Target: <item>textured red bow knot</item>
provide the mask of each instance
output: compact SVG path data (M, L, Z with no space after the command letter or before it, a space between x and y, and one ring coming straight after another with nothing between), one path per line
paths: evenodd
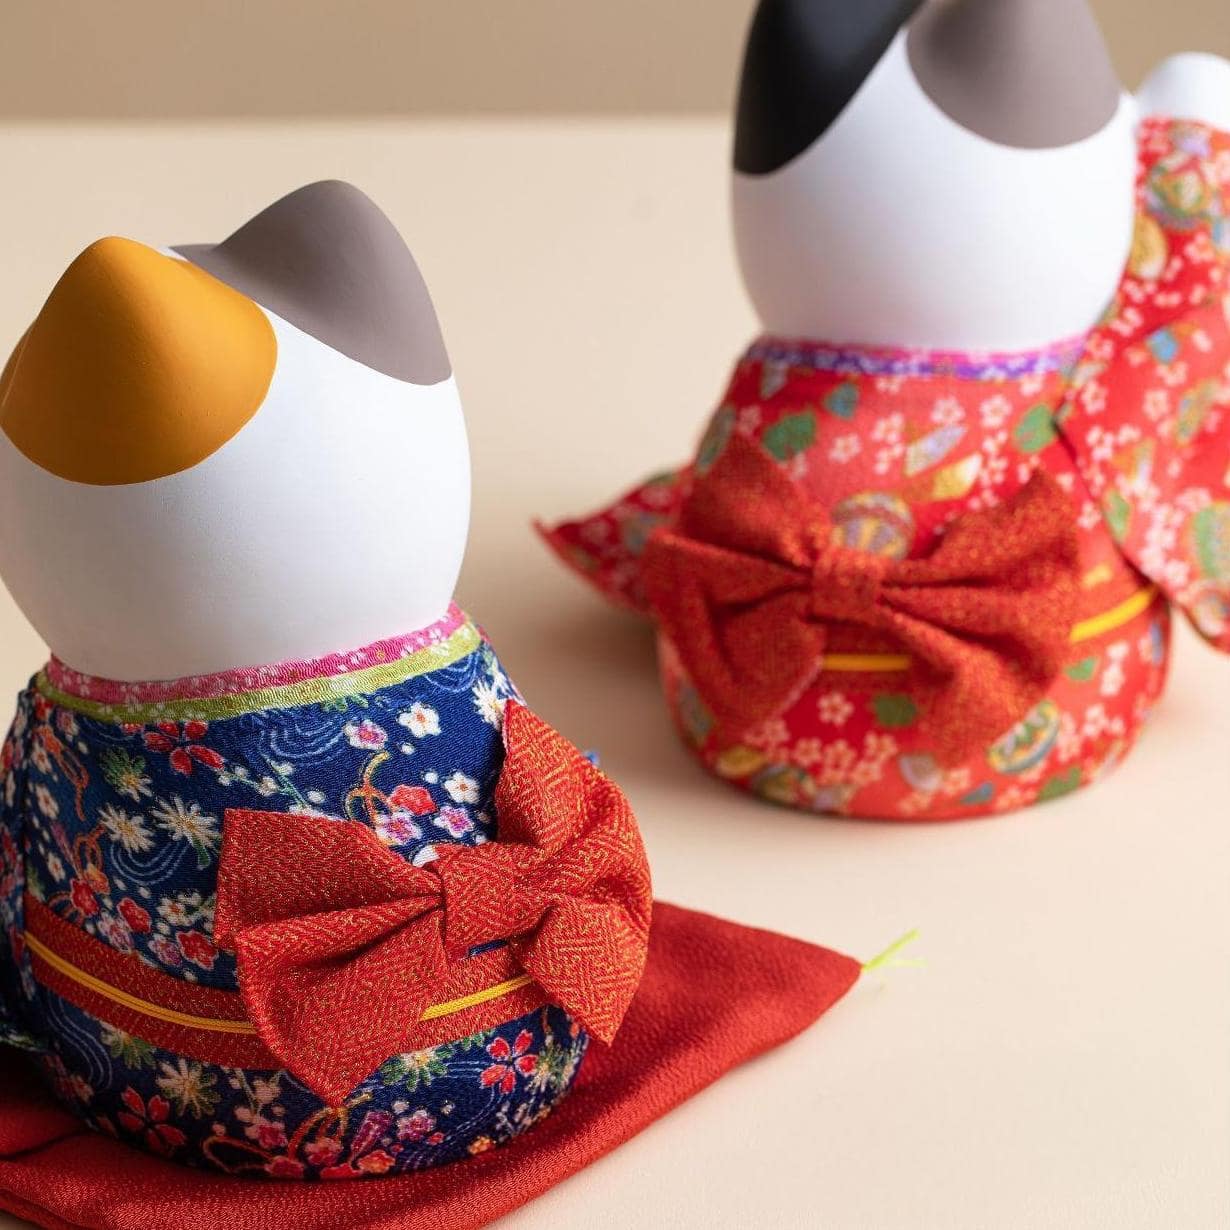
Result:
M602 1041L611 1041L635 993L646 959L651 902L649 871L635 819L623 794L565 739L524 707L509 701L504 720L505 761L495 794L499 840L475 847L439 845L437 860L417 868L382 846L370 829L356 822L234 810L226 814L215 931L220 944L236 953L244 1007L262 1042L284 1066L323 1098L337 1104L387 1058L410 1049L422 1013L462 978L472 948L505 940L514 960L546 994Z
M818 675L833 630L858 631L862 651L869 640L912 657L906 686L927 715L932 742L943 759L955 763L1011 728L1043 696L1065 663L1079 595L1079 552L1072 504L1055 481L1040 470L1014 498L1000 507L956 519L930 557L900 560L835 545L828 517L754 441L736 435L710 470L696 478L674 525L658 528L650 538L641 562L648 604L727 738L736 739L789 707Z

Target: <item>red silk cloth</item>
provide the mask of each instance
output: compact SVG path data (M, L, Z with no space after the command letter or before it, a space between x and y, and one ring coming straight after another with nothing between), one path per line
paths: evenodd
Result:
M495 794L500 840L475 847L439 845L437 860L417 868L388 851L366 827L335 820L272 813L228 812L219 878L216 931L219 943L236 952L243 1002L261 1040L282 1065L324 1099L339 1102L389 1056L412 1048L423 1010L445 998L473 948L506 939L518 966L599 1040L611 1042L632 999L644 968L651 904L649 868L631 809L619 789L558 733L523 706L509 702L504 720L505 762Z
M593 1046L571 1095L541 1124L504 1146L451 1166L362 1182L301 1185L220 1176L191 1170L88 1130L54 1103L32 1077L29 1058L0 1049L0 1208L51 1230L182 1230L184 1226L225 1225L230 1230L411 1230L420 1226L475 1230L518 1208L609 1152L736 1066L799 1034L845 994L860 976L857 961L813 945L660 903L654 907L646 971L613 1047Z
M673 527L656 529L647 543L642 563L645 593L658 624L673 643L719 725L738 732L784 711L820 671L831 624L870 628L913 657L912 687L931 724L938 753L951 762L1008 729L1044 695L1065 662L1079 594L1080 561L1072 504L1052 478L1040 471L1008 503L958 519L926 558L897 559L833 544L833 526L822 504L809 499L760 446L735 435L711 469L696 478Z

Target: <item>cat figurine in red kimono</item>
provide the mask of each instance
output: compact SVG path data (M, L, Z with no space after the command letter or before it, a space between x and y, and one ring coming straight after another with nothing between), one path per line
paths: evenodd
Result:
M836 0L762 0L749 33L734 147L733 210L738 261L764 331L742 357L691 461L633 490L599 514L542 529L550 546L610 600L654 620L665 696L682 739L717 777L774 802L829 813L888 819L945 819L997 813L1060 796L1094 781L1128 753L1164 688L1174 607L1215 647L1230 651L1230 65L1212 56L1178 56L1155 71L1138 98L1124 92L1085 0L877 0L852 8Z

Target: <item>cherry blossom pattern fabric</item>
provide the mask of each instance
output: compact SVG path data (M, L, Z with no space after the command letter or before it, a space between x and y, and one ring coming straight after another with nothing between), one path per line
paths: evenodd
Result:
M976 355L847 347L787 339L762 338L741 359L692 463L654 478L591 517L541 530L558 555L616 605L657 617L646 583L646 546L675 534L698 483L713 473L734 439L754 444L793 485L793 500L823 532L825 548L864 557L854 570L881 577L887 562L928 561L951 532L966 533L975 519L1019 499L1041 472L1068 500L1078 562L1076 607L1065 612L1069 650L1042 694L982 746L956 757L934 722L920 665L897 638L868 634L867 620L812 615L825 626L825 650L800 653L793 692L770 717L751 704L744 722L731 721L728 696L696 673L677 627L672 637L658 617L660 671L670 711L685 742L715 775L771 801L813 810L888 819L943 819L1005 811L1062 795L1097 779L1129 752L1163 688L1168 658L1170 604L1177 603L1211 642L1226 648L1230 563L1230 344L1226 314L1226 272L1230 264L1230 136L1199 125L1153 119L1141 131L1137 243L1116 300L1092 335L1024 354ZM781 652L776 641L742 647L746 660Z
M0 1042L31 1052L60 1099L93 1128L177 1161L230 1174L312 1179L396 1175L470 1156L508 1141L543 1119L569 1091L590 1041L582 1024L521 979L507 982L507 996L432 1023L430 1041L389 1056L346 1097L325 1100L279 1062L204 1061L166 1044L179 1028L192 1029L193 1004L238 1001L242 982L234 953L221 947L214 923L228 814L361 828L372 847L416 874L446 852L481 849L500 838L498 792L506 758L502 727L518 696L487 641L455 610L427 636L320 663L290 664L259 674L133 687L83 678L54 662L24 693L3 752L0 878ZM165 1008L157 1036L134 1031L122 996L101 1009L90 974L135 964L137 984L153 987ZM507 946L495 942L474 949L473 964L497 967ZM220 1038L241 1055L266 1053L258 1037ZM339 1031L346 1027L347 1003L321 1003ZM553 773L577 773L577 764L555 757ZM648 875L637 889L648 927ZM294 870L271 865L271 879Z

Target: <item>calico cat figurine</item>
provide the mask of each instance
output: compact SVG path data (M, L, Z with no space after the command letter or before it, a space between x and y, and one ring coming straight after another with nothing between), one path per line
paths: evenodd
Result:
M665 699L684 742L717 777L773 802L824 812L903 821L994 814L1060 796L1094 781L1128 753L1161 693L1168 663L1171 608L1178 607L1212 646L1230 651L1230 64L1209 56L1180 56L1157 69L1138 98L1124 93L1085 0L872 1L856 9L835 0L761 0L747 44L734 147L733 214L740 269L765 331L741 358L693 458L594 515L541 530L559 556L610 600L655 621Z

